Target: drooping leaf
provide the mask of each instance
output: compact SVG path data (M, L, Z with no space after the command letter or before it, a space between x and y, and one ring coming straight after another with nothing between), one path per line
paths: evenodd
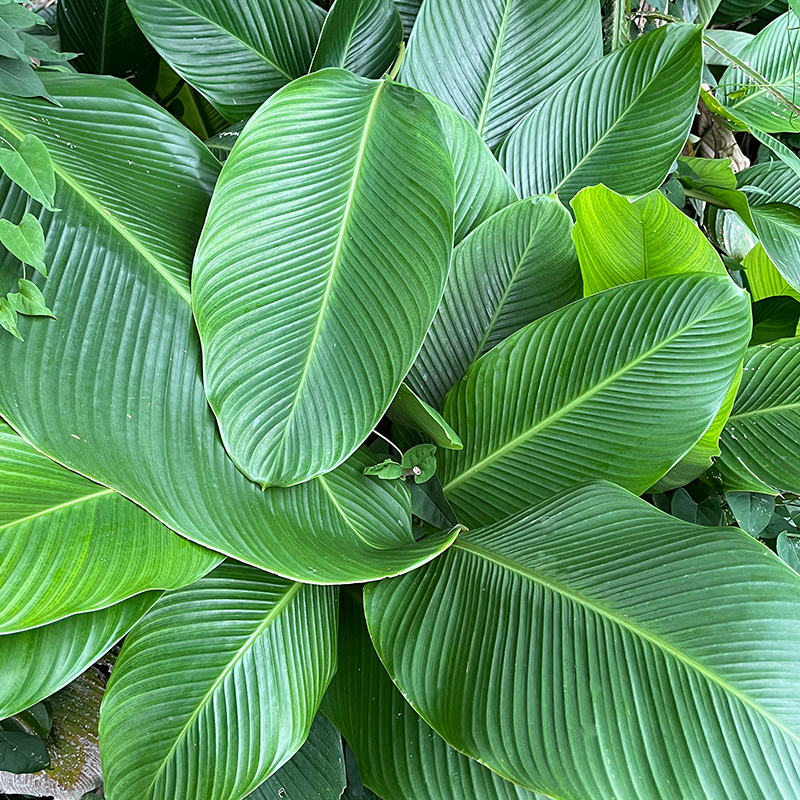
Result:
M444 492L461 522L469 526L489 524L567 488L589 480L608 479L640 494L668 471L702 436L719 410L738 369L750 331L749 299L727 277L695 274L652 279L609 289L570 305L524 328L475 363L447 396L442 414L454 428L470 432L461 451L441 451L439 470Z
M417 394L434 407L440 407L447 392L475 360L525 325L581 297L581 279L575 248L570 236L572 224L567 210L554 198L537 197L517 202L501 210L476 229L456 248L444 296L419 355L406 380Z
M753 492L728 492L725 498L740 527L752 536L758 536L768 525L773 515L775 508L775 500L772 495Z
M460 111L476 128L490 147L495 147L520 119L538 103L549 90L602 56L602 41L600 4L591 0L580 0L570 7L569 24L565 25L563 6L556 0L541 0L535 3L524 0L428 0L422 5L410 38L408 51L401 73L402 81L434 95Z
M384 800L408 800L413 797L433 800L535 800L538 796L503 779L482 765L453 749L417 715L391 681L373 648L367 631L361 602L347 591L341 594L340 604L338 652L338 670L323 700L322 708L342 732L357 756L361 779Z
M204 95L231 122L248 118L276 90L308 71L324 18L324 11L309 0L169 0L166 6L162 0L129 0L128 4L136 21L150 42L175 71Z
M443 135L432 107L421 94L388 81L369 81L339 69L309 75L281 91L252 118L227 161L216 189L193 265L192 300L203 349L205 387L229 454L244 473L263 485L289 486L337 468L363 442L385 412L417 354L441 298L452 250L453 174ZM338 120L332 132L330 116Z
M21 97L49 97L39 76L33 69L31 64L17 59L0 56L0 94Z
M684 800L688 797L762 798L795 796L800 789L796 760L800 746L800 704L791 689L800 655L800 578L753 538L736 529L695 526L676 520L611 484L595 484L572 490L490 528L463 534L447 553L418 572L365 587L365 610L373 642L390 675L420 715L450 744L505 776L551 797Z
M34 199L51 211L55 210L53 205L56 186L55 176L52 161L48 150L40 138L33 134L25 134L14 149L0 147L0 169L15 183Z
M34 450L6 425L0 422L0 553L0 635L48 624L71 614L100 609L150 589L173 589L191 583L217 565L221 557L178 536L117 492L92 482L64 468Z
M173 529L192 540L271 571L313 582L332 583L370 580L417 566L446 547L452 536L416 542L411 527L409 499L406 488L363 477L363 468L375 460L362 452L331 474L297 489L262 491L238 471L223 448L203 388L199 344L188 299L190 264L219 165L207 149L165 111L116 78L46 75L46 80L63 105L59 109L38 101L4 99L0 108L0 135L17 143L28 132L41 136L54 158L65 211L41 217L52 262L44 295L58 320L19 320L26 342L16 350L11 335L0 339L0 359L10 373L0 384L0 413L41 452L134 500ZM0 216L16 221L24 214L25 197L4 178L0 188ZM18 274L19 263L0 256L0 278Z
M104 609L71 616L53 623L17 633L0 636L0 718L14 714L49 696L66 685L94 663L131 629L160 596L160 592L145 592Z
M774 495L786 491L800 493L800 453L795 445L800 427L800 339L786 339L769 344L750 348L745 359L743 378L732 412L720 439L721 457L716 463L728 491L751 491Z
M695 272L726 274L725 268L716 251L694 222L676 208L660 192L655 191L637 199L628 199L600 185L583 189L571 202L576 220L572 233L580 262L586 296L613 286L658 276Z
M398 10L392 0L336 0L325 20L310 68L311 72L328 67L343 68L367 78L380 78L391 66L397 56L404 37L403 24Z
M747 276L749 288L756 303L765 298L786 296L800 301L800 292L791 287L764 250L763 245L759 242L746 256L742 264Z
M152 800L175 796L189 800L229 800L245 797L298 750L305 740L323 694L335 670L336 590L293 583L239 563L227 562L191 586L163 596L127 638L109 682L100 715L100 737L106 790L110 797Z
M12 254L25 264L32 266L46 278L47 273L44 258L45 254L44 235L41 226L36 217L26 212L18 226L6 219L0 219L0 243Z
M721 208L733 210L752 232L756 232L750 211L747 196L737 189L737 178L732 169L730 159L693 158L680 156L678 160L678 177L686 193L689 197L705 201Z
M422 433L429 437L434 444L440 447L457 450L463 448L463 443L458 435L446 421L432 407L415 395L416 394L403 382L387 412L387 416L394 422Z
M621 194L635 196L657 189L684 145L696 110L702 63L702 32L699 27L673 23L649 33L584 70L539 104L509 135L500 152L500 160L522 197L557 192L562 201L570 200L581 188L601 183Z

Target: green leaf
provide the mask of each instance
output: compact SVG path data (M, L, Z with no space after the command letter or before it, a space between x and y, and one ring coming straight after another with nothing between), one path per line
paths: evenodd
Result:
M787 296L800 301L800 292L791 287L765 252L762 243L758 243L747 255L744 259L743 264L748 280L748 285L755 302L771 297Z
M6 219L0 219L0 243L25 264L31 265L45 277L47 276L44 260L45 251L43 231L37 218L27 212L18 226Z
M9 95L19 97L43 97L50 98L39 76L28 62L0 56L0 95Z
M523 0L428 0L422 5L410 38L408 51L401 73L403 82L434 95L460 111L476 128L490 147L496 146L521 118L536 105L548 90L602 56L600 3L580 0L570 7L569 24L565 25L563 5L556 0L544 0L534 3Z
M16 774L39 772L50 765L50 757L45 742L38 736L16 731L4 731L0 726L0 770Z
M716 527L724 525L724 514L721 503L718 497L707 497L697 502L686 489L680 488L673 494L670 506L670 514L678 519L695 524Z
M423 484L435 475L437 463L435 455L436 453L436 446L432 444L422 444L413 447L404 453L401 464L406 473L411 473L410 478L413 474L414 483Z
M500 211L481 225L456 247L444 296L419 355L406 380L411 388L431 406L440 407L448 390L459 380L475 360L527 324L581 297L581 280L577 257L570 233L572 224L567 210L554 198L537 197L516 202Z
M340 602L338 653L338 669L323 700L322 710L340 729L357 756L361 779L385 800L408 800L413 797L433 800L535 800L538 796L502 779L484 766L454 750L416 714L390 680L373 647L367 631L361 600L348 591L341 594Z
M704 36L711 39L733 55L738 57L743 49L753 38L753 34L744 31L723 29L706 29ZM726 58L705 44L704 49L704 60L707 65L711 65L729 67L732 63ZM718 159L703 159L714 162ZM723 0L724 4L731 0Z
M584 70L542 101L514 130L500 149L500 161L522 197L557 192L562 201L570 200L581 188L601 183L620 194L637 196L658 188L683 147L696 112L702 64L702 28L678 23L656 29Z
M476 362L447 396L442 416L457 429L471 432L462 451L441 451L439 473L446 496L461 522L470 526L491 523L569 487L592 479L610 479L639 494L665 474L699 439L714 419L736 374L750 331L749 297L724 276L693 274L661 278L615 287L572 304L526 327Z
M694 222L676 208L657 190L637 199L625 198L600 185L584 189L570 202L577 220L572 232L580 262L586 296L611 287L648 278L691 272L727 274L724 265L713 247Z
M24 31L20 31L18 35L24 46L25 56L32 59L36 59L43 62L50 62L51 67L60 62L65 62L77 57L78 53L55 51L46 44L42 37L29 34Z
M15 2L0 4L0 19L9 25L16 28L28 28L33 26L46 24L44 19L29 9L24 7L20 3L15 1Z
M13 334L14 337L23 342L22 337L18 329L18 321L17 312L7 298L0 298L0 325L7 331Z
M275 773L248 796L248 800L275 800L281 798L285 800L339 800L346 786L346 781L342 737L338 730L321 714L317 714L311 727L308 738L299 751Z
M0 19L0 56L12 59L17 59L22 61L28 63L25 57L25 48L22 40L17 32L4 20Z
M177 73L198 90L231 122L248 118L276 90L308 71L325 15L321 9L309 0L231 0L168 0L166 8L163 0L128 0L129 7L137 23L154 47Z
M767 297L753 303L753 334L750 342L751 346L768 343L781 339L794 337L800 322L800 302L792 297Z
M788 536L783 532L778 535L776 542L776 554L796 572L800 572L800 550L798 547L798 539L794 536Z
M391 459L387 459L382 462L369 466L364 469L364 474L377 477L383 480L396 480L404 476L405 470L401 465Z
M766 527L772 518L775 508L775 498L771 495L752 492L727 492L725 498L740 527L752 536L758 536Z
M716 463L728 491L755 491L774 495L786 491L800 493L800 453L794 443L800 434L800 339L785 339L771 344L750 348L745 359L743 378L731 415L720 439L721 457Z
M435 445L448 449L459 450L463 448L463 443L459 436L437 411L418 397L414 393L404 382L387 411L387 416L394 422L403 426L422 433L429 437Z
M771 0L721 0L713 17L712 24L717 25L726 24L740 21L744 18L753 15L770 4ZM713 35L719 31L713 31Z
M737 55L742 61L762 76L771 87L793 101L800 85L800 64L796 56L800 43L800 28L790 14L783 14L760 31ZM721 103L735 115L748 124L768 133L793 132L800 129L800 122L790 108L780 101L766 88L755 82L751 77L732 65L719 80L717 96Z
M460 535L455 545L437 561L404 577L366 586L364 602L370 635L389 674L418 713L450 744L504 776L550 797L682 800L691 797L794 797L800 790L795 758L800 742L800 705L792 689L800 652L800 578L753 538L736 529L693 526L670 517L616 486L596 484L575 489L492 527Z
M400 14L404 27L404 34L407 39L414 25L423 0L394 0Z
M20 278L18 282L19 292L7 295L7 300L9 304L17 313L32 316L46 316L55 318L52 312L47 306L41 291L35 284L28 280Z
M220 800L245 797L283 764L303 745L324 692L335 670L336 596L334 588L296 584L239 563L225 563L193 585L163 596L127 638L108 684L100 715L100 738L106 790L110 796L154 800L169 797L191 797Z
M219 133L206 140L205 144L222 164L226 161L246 123L243 121L235 123Z
M211 205L195 258L191 296L203 348L205 388L230 456L246 475L263 485L291 486L336 468L364 441L386 411L418 352L439 303L446 279L453 241L453 172L442 133L431 105L421 94L387 81L369 81L338 69L306 76L280 92L252 118L226 163Z
M53 205L56 186L53 164L47 148L38 136L31 134L26 134L15 149L0 148L0 169L14 182L35 200L51 211L56 211Z
M40 627L0 637L0 717L10 716L47 697L69 683L95 662L132 628L160 596L160 592L144 592L107 608L72 616Z
M325 20L309 71L313 72L328 67L340 67L367 78L381 78L398 56L400 46L404 38L403 24L398 11L392 0L336 0Z
M189 301L190 265L219 164L196 138L162 109L117 78L47 75L46 80L63 107L50 107L39 101L5 100L0 108L0 136L17 142L28 132L42 137L53 156L65 209L58 215L41 215L51 262L46 295L57 321L19 320L26 343L18 348L10 335L1 337L0 358L8 373L0 385L0 412L27 440L52 459L126 495L186 538L270 571L311 582L334 583L368 581L416 567L447 547L453 536L414 541L407 489L361 475L374 458L361 451L336 471L296 489L263 491L239 473L224 449L203 389L200 350ZM26 198L2 177L3 217L21 219ZM0 275L18 271L18 262L0 255Z

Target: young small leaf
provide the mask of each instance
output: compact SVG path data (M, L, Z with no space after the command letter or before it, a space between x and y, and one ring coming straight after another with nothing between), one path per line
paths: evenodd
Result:
M46 306L43 295L36 285L30 281L25 279L20 279L18 284L19 292L7 296L7 301L13 310L19 313L30 316L49 316L55 318L55 316L50 309Z
M436 469L436 446L431 444L422 444L411 448L404 454L401 465L406 476L413 476L415 483L420 484L424 483L434 476Z
M393 480L398 479L404 476L404 468L399 464L391 459L387 459L381 463L367 467L363 471L363 475L374 476L384 480Z
M0 219L0 243L6 247L10 253L24 263L32 266L45 277L47 277L46 266L44 262L45 246L44 234L38 219L27 212L18 226L6 219Z
M54 169L49 153L41 140L33 134L27 134L17 149L0 149L0 168L15 183L34 199L51 211L59 210L53 206L56 186Z
M22 338L17 327L17 314L7 298L0 298L0 326L13 335L22 342Z

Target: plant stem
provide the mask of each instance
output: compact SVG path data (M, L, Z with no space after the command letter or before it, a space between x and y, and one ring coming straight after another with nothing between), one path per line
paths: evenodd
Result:
M387 437L382 434L376 430L372 430L375 434L386 442L398 452L402 458L404 455L403 451Z

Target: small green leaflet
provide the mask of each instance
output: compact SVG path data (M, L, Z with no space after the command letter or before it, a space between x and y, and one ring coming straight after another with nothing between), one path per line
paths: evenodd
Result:
M6 298L0 298L0 325L21 341L23 340L17 328L17 314L23 314L29 316L47 316L55 318L51 310L46 306L43 295L36 285L22 277L18 283L19 292L8 294Z
M18 226L5 219L0 219L0 242L13 255L25 264L30 265L45 277L47 277L46 266L44 262L45 246L44 234L38 219L27 212Z
M384 480L405 479L412 476L415 483L420 484L424 483L432 478L436 471L436 446L432 444L422 444L411 448L403 454L401 464L389 459L364 469L364 474L377 477Z
M34 199L50 211L59 211L53 206L56 186L54 168L48 151L42 141L34 135L28 133L16 150L9 145L0 149L0 169L15 183Z

